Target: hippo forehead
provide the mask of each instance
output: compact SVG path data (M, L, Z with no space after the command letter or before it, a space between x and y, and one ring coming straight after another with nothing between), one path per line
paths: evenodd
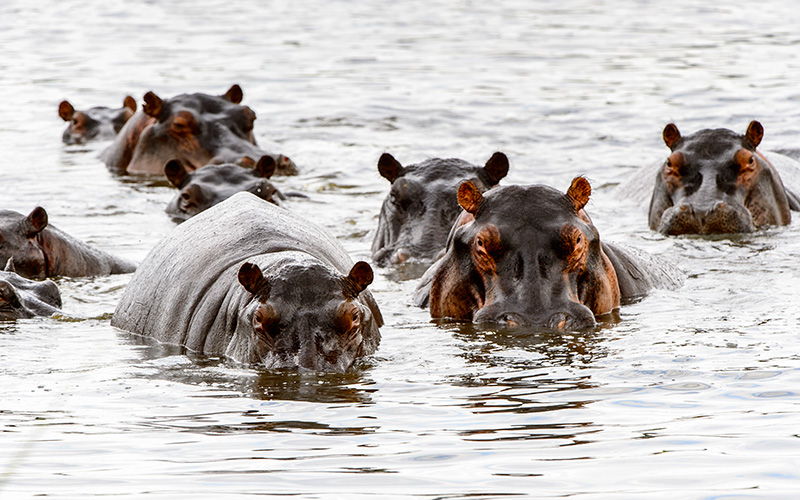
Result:
M186 185L193 183L206 184L211 186L220 185L234 185L239 186L244 185L248 185L256 181L260 181L262 177L258 176L252 169L248 169L234 164L222 164L218 165L208 165L198 169L188 174Z
M750 145L745 137L727 129L704 129L679 140L674 150L683 152L696 160L725 158L727 160L730 155L731 151L744 147L753 150L754 148Z
M299 305L313 307L321 303L333 300L344 300L348 294L344 278L336 273L326 266L318 262L306 261L307 262L290 263L282 266L276 274L268 278L270 285L270 297Z
M413 179L425 184L439 180L451 180L456 182L471 177L477 176L481 168L462 160L453 158L449 159L430 159L418 164L409 165L404 168L401 178Z
M563 193L551 187L539 185L532 186L507 186L494 188L486 193L480 208L475 218L476 222L491 222L500 228L514 231L529 228L543 228L558 227L570 221L577 223L581 221L568 197Z

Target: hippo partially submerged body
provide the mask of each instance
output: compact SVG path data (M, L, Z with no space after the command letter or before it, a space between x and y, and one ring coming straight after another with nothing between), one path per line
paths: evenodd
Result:
M131 273L137 268L134 263L96 248L48 224L48 215L43 208L37 207L27 216L11 210L0 210L0 265L13 270L25 277L39 279L47 277L60 276L76 277Z
M112 320L112 326L212 356L226 356L239 362L264 366L269 369L286 368L340 372L347 370L358 357L374 352L378 347L383 320L377 305L366 287L372 280L372 269L364 262L353 264L341 245L326 231L300 217L247 193L239 193L179 225L151 251L130 282Z
M780 226L789 224L791 217L790 210L800 210L800 199L791 191L785 188L778 171L768 159L756 149L763 137L763 127L758 121L751 121L744 135L725 129L705 129L684 137L674 124L668 124L663 131L663 138L671 153L656 174L649 210L649 228L666 235L700 234L748 233L767 226Z
M40 281L35 281L27 279L14 272L6 271L0 271L0 321L31 318L37 316L50 316L59 312L62 305L60 293L56 284L50 280Z
M293 162L284 155L268 153L257 147L253 132L256 115L252 109L240 104L243 96L241 88L234 84L224 95L216 96L201 93L183 94L164 100L152 92L145 93L143 109L131 118L110 146L103 153L102 158L110 168L121 173L161 175L167 162L176 158L190 171L211 163L218 164L235 162L246 156L255 161L268 154L274 157L276 164L276 175L296 175L297 169Z
M573 182L566 194L543 185L498 187L484 194L470 182L463 183L458 190L458 202L465 211L451 231L445 254L423 276L414 298L418 305L429 307L432 318L447 318L455 320L532 326L563 330L582 329L596 325L596 317L612 312L624 301L644 295L653 287L670 288L679 286L683 280L682 273L665 262L643 253L600 241L599 233L584 209L591 191L588 181L579 176Z
M135 112L137 107L136 102L131 96L126 96L123 101L123 106L119 108L110 108L102 106L93 107L83 110L76 110L71 103L65 100L60 103L58 110L59 116L69 124L62 134L62 141L67 144L83 144L92 140L102 140L113 139Z
M509 163L507 157L498 151L481 167L456 158L442 159L436 158L404 167L391 155L385 153L379 158L378 169L381 175L392 183L390 190L382 205L377 229L372 245L372 259L379 266L393 265L413 261L430 264L444 248L449 231L461 211L456 199L456 192L462 180L470 180L483 191L490 189L508 174Z
M186 220L240 192L245 191L276 205L285 197L269 180L276 168L273 157L264 155L253 168L247 168L234 164L208 165L190 172L179 160L171 160L165 167L165 176L179 191L168 204L165 210L173 219Z

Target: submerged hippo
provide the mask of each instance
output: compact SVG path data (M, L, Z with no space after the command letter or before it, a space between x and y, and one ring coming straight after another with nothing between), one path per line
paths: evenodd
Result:
M390 191L382 205L377 229L372 245L372 259L379 266L402 263L411 260L426 262L433 261L444 248L450 229L461 211L456 198L456 192L462 180L470 180L483 192L496 185L507 175L509 164L507 157L499 152L493 155L484 166L480 167L459 159L432 159L404 167L387 152L379 158L378 169L381 175L391 183Z
M135 112L137 107L136 101L130 96L125 96L122 108L110 108L101 106L93 107L83 110L75 110L72 104L65 100L60 103L58 109L59 116L65 121L69 123L62 136L63 142L67 144L83 144L91 140L113 139Z
M60 293L56 284L50 280L40 281L33 281L25 278L14 272L0 271L0 321L30 318L37 316L49 316L55 313L59 313L62 305Z
M763 137L763 127L758 121L751 121L744 135L725 129L705 129L683 138L675 124L668 124L663 131L663 139L672 152L657 173L649 210L649 224L652 229L666 235L695 234L746 233L767 226L787 225L791 219L790 208L797 210L800 206L796 197L785 189L778 172L766 157L756 150Z
M285 156L266 152L257 147L253 132L256 114L250 107L240 105L243 95L239 85L234 85L222 96L214 96L202 93L184 94L164 100L152 92L145 93L143 109L128 121L109 148L105 150L102 156L107 165L116 171L134 174L146 174L161 175L167 162L177 158L189 170L194 170L208 164L235 162L245 155L255 160L267 154L272 155L276 163L276 175L294 175L298 172L293 162Z
M165 167L165 175L172 185L181 191L167 204L166 211L174 219L185 220L227 199L237 192L247 191L273 204L279 204L279 200L285 199L278 189L268 180L274 172L276 167L275 161L271 156L265 155L258 162L254 168L247 168L234 164L208 165L191 172L178 160L171 160Z
M48 215L42 207L36 207L29 215L25 216L17 212L8 210L0 210L0 264L14 270L24 277L38 279L55 276L68 276L73 277L131 273L137 268L132 262L97 249L48 224Z
M332 235L308 221L244 191L186 221L154 247L131 280L114 314L112 326L212 356L226 356L239 362L260 365L269 369L288 368L343 372L359 357L374 352L378 347L383 320L377 305L366 287L373 279L372 269L365 261L353 264L344 249Z
M643 295L654 287L676 287L683 281L682 274L667 264L638 251L600 242L598 231L584 209L592 190L587 179L576 177L566 193L541 185L497 187L484 195L472 182L464 182L458 189L458 202L466 211L453 228L444 256L426 272L415 295L416 304L429 307L432 318L448 318L463 321L504 323L510 325L526 325L562 330L574 330L595 326L595 317L617 310L622 301Z

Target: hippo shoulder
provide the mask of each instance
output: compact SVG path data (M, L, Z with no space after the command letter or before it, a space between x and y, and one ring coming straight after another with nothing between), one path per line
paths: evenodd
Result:
M789 156L776 152L769 151L761 154L767 159L771 165L778 173L783 184L791 210L796 211L800 211L800 162Z
M673 264L662 258L632 247L615 243L603 242L603 250L611 262L616 272L622 300L630 300L644 295L653 289L676 289L683 285L685 274Z

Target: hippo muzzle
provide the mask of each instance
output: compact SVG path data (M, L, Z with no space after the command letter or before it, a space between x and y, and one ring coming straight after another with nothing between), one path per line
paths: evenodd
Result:
M678 206L671 207L663 212L658 231L665 235L696 234L716 234L749 233L753 232L755 228L751 214L744 205L734 202L717 200L710 206L697 206L690 203L683 203Z

